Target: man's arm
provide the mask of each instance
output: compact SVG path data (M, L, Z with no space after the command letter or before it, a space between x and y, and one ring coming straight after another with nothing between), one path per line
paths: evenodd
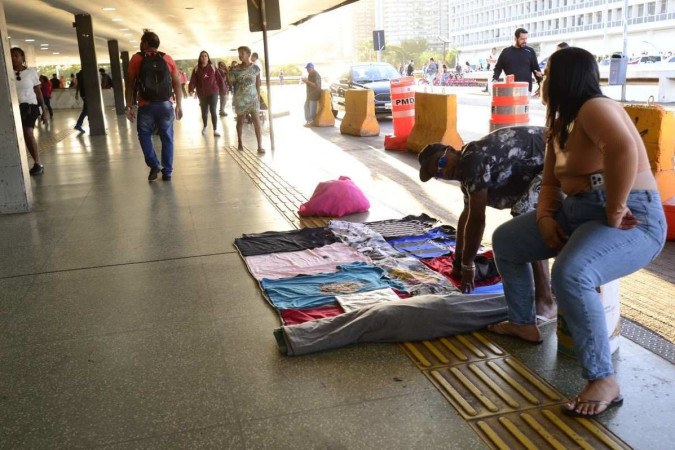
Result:
M496 81L500 79L499 78L503 69L504 61L504 57L505 51L502 51L498 57L494 68L493 75L492 79Z
M462 252L461 256L462 272L462 277L461 288L463 293L470 293L474 288L475 269L474 260L481 243L485 226L485 212L487 205L487 188L469 195L469 210L464 231Z
M535 79L537 82L539 84L543 78L536 55L536 54L533 49L529 49L531 50L531 58L530 56L531 64L531 70L534 75Z
M133 121L135 116L132 106L133 106L133 93L136 85L137 77L137 72L135 68L135 54L129 62L127 82L125 86L125 101L126 105L125 110L125 115L128 120Z
M464 235L469 211L469 207L468 203L466 203L459 217L457 230L456 237L455 254L455 258L453 262L453 267L452 274L460 279L461 276L461 261L463 249L464 239Z
M178 70L174 70L171 75L172 81L172 85L175 97L176 104L175 109L176 120L181 120L182 116L183 116L182 111L182 92L180 78L180 74Z

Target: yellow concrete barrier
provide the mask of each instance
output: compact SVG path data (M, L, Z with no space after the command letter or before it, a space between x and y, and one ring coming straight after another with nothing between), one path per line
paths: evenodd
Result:
M335 122L335 118L332 112L331 94L329 89L323 89L321 92L321 96L318 104L318 108L317 113L312 123L313 126L324 127L330 127L334 126Z
M457 131L457 99L455 95L424 93L417 92L415 96L415 124L407 142L408 149L414 153L418 153L429 144L440 143L459 149L463 146L463 141Z
M647 106L639 105L626 105L625 109L640 133L647 149L651 168L654 173L665 170L673 170L674 166L675 146L675 115L670 111L666 111L661 105L651 105Z
M357 136L379 136L380 128L375 115L374 98L374 91L367 89L351 89L345 91L345 115L341 123L340 128L341 134Z
M663 170L655 173L656 183L657 181L657 186L662 202L664 202L674 197L675 197L675 170Z

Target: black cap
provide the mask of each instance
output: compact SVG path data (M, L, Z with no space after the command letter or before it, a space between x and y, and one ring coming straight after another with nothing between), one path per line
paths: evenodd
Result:
M431 160L432 162L435 156L444 152L450 147L439 143L438 143L428 145L419 153L418 160L420 164L419 177L422 182L425 182L434 177L437 171L437 166L430 167Z

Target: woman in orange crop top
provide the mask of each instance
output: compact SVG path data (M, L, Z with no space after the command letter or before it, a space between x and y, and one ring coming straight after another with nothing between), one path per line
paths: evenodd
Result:
M649 263L659 254L665 242L666 222L644 145L636 128L620 104L601 95L597 62L590 53L580 48L570 47L551 54L542 85L542 100L547 106L547 122L548 132L543 181L537 211L519 216L500 226L493 235L493 246L498 268L503 278L509 320L489 327L492 332L516 336L530 342L542 342L535 318L533 278L528 263L555 257L551 279L553 290L572 336L586 385L572 402L562 407L565 415L594 417L624 402L613 369L604 311L596 288L611 281L635 272Z

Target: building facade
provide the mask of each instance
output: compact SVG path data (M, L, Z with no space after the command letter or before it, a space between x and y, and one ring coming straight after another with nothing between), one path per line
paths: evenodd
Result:
M564 41L572 45L585 48L595 55L603 56L623 50L623 15L624 1L596 0L449 0L450 12L449 33L451 44L463 53L462 59L471 59L477 61L485 56L492 47L503 48L513 44L515 28L523 27L529 31L529 44L536 50L541 58L551 53L558 42ZM628 15L628 56L646 54L675 52L675 0L629 0Z
M417 0L380 0L382 11L382 28L385 32L385 42L390 44L399 45L403 40L414 39L426 39L429 44L430 49L439 50L443 48L443 40L447 40L448 34L450 5L448 0L433 0L421 2ZM352 23L356 42L362 42L366 40L372 40L372 31L377 28L375 19L377 4L376 0L361 0L355 4Z

